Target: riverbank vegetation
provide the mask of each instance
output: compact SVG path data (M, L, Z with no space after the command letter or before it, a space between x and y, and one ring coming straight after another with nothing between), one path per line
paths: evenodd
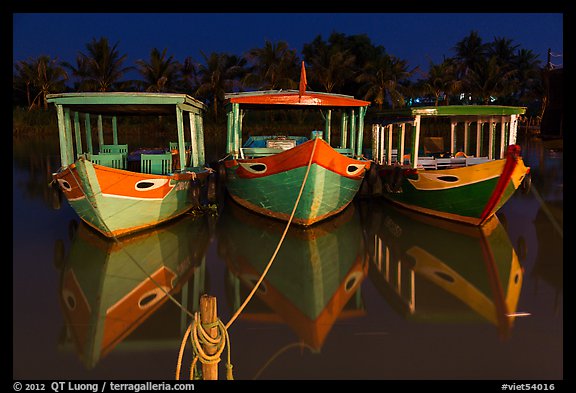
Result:
M371 101L369 113L388 108L421 105L476 104L519 105L528 106L528 116L537 119L542 115L546 103L543 76L544 68L540 59L531 49L523 48L505 37L496 37L487 43L473 30L469 35L454 44L452 53L444 55L443 61L437 64L430 62L427 71L412 66L406 61L386 52L383 46L374 44L367 35L350 35L334 32L326 40L320 35L301 49L302 57L284 41L274 42L266 41L264 47L248 49L243 55L224 53L201 53L200 62L189 56L183 59L176 59L170 55L168 48L151 48L149 58L128 65L118 43L110 43L106 37L95 38L79 51L74 63L59 60L48 55L16 60L13 69L13 134L57 131L55 111L50 110L46 98L47 94L74 91L134 91L186 93L204 102L209 110L205 120L206 127L217 133L225 126L223 105L226 92L268 89L298 89L301 61L306 65L308 90L345 94ZM134 123L134 128L140 130L143 125ZM139 75L133 79L127 75Z

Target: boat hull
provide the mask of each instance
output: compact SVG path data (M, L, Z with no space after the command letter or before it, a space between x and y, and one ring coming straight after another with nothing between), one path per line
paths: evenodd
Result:
M225 161L227 191L235 202L257 213L285 221L289 220L303 183L306 178L306 183L294 214L293 223L303 226L308 226L341 212L356 196L370 162L352 159L344 156L337 152L321 139L315 139L273 156L251 159L234 159ZM307 166L313 153L309 172Z
M465 167L451 169L433 170L428 170L389 166L380 166L379 175L382 182L382 195L388 200L411 210L426 214L472 225L482 225L500 209L510 198L518 188L529 171L519 154L519 147L511 146L505 158Z
M71 206L82 220L108 238L122 236L157 225L185 214L199 203L193 196L192 188L197 187L202 176L194 173L163 175L152 175L127 171L94 164L87 160L80 158L73 164L61 170L53 176Z

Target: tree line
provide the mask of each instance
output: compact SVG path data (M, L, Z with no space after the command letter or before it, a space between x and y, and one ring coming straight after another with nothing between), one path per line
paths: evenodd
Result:
M263 47L250 49L241 56L227 53L201 53L201 62L189 56L180 61L169 54L167 49L151 48L149 58L136 60L134 64L127 64L127 55L120 51L118 42L112 45L106 37L94 38L78 53L74 63L59 60L48 55L15 61L13 69L13 105L25 106L30 110L47 108L46 95L53 93L72 91L134 91L186 93L206 103L215 117L220 118L225 93L235 91L298 88L302 60L306 63L308 90L345 94L370 101L377 109L402 107L408 105L489 104L533 106L537 112L543 111L544 93L541 62L533 51L521 47L508 38L498 37L485 43L476 31L472 31L452 47L453 55L437 63L430 61L427 71L410 67L407 61L387 53L383 46L373 44L367 34L351 35L334 32L326 40L320 35L301 49L302 59L285 41L271 42L266 40ZM134 72L139 75L139 79L128 79L127 75Z

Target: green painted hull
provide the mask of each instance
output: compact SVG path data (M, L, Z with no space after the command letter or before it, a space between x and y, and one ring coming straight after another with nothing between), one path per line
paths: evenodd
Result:
M381 166L379 172L382 185L382 195L387 199L406 208L422 213L473 225L481 225L493 215L510 199L529 171L520 158L510 156L505 160L495 160L480 164L460 168L436 170L419 170L389 166Z
M175 186L162 198L153 199L137 198L126 195L113 195L102 192L94 165L88 160L77 160L75 166L76 170L74 174L80 184L85 197L68 199L71 206L82 220L108 237L122 236L154 226L182 215L198 204L191 196L191 180L169 180ZM127 173L126 181L133 181L134 174L124 171L118 171ZM71 179L69 183L74 183Z
M459 187L437 190L421 190L417 189L405 178L402 184L402 193L385 193L385 197L395 202L407 205L433 210L439 212L449 213L467 217L480 218L483 211L494 190L499 179L493 178L468 185ZM513 186L511 192L507 190L508 199L512 194L514 189ZM503 197L501 204L505 202Z
M237 167L227 168L227 190L236 202L257 212L275 218L287 220L292 212L306 173L306 167L301 167L264 177L244 179L236 176L235 171ZM294 216L294 222L306 225L324 219L341 211L354 199L362 181L341 176L317 164L312 164L304 189Z

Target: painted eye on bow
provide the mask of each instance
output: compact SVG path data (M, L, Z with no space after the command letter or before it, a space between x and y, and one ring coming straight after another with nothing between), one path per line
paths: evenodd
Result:
M240 165L245 169L250 172L256 174L262 174L266 172L267 171L267 167L265 164L261 163L241 163Z
M460 179L458 177L451 175L441 175L443 176L438 176L437 179L442 181L449 182L456 182Z
M349 164L346 169L346 174L350 176L358 175L360 172L364 170L365 166L363 165Z
M66 191L71 191L72 187L71 186L66 180L62 179L58 179L58 182L62 189Z
M168 180L166 179L145 179L147 180L142 180L137 182L135 185L135 189L138 191L149 191L161 187L165 184L166 184Z

